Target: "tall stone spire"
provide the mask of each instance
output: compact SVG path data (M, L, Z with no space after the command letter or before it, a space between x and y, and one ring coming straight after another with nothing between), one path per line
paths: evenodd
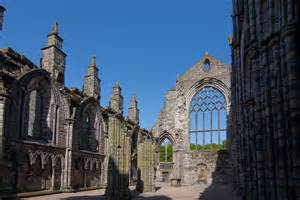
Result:
M128 116L129 120L130 120L138 124L139 122L139 110L137 105L138 103L135 96L132 96L130 103L130 106L128 112Z
M84 80L83 93L88 96L93 97L97 100L100 101L100 90L101 92L100 83L101 82L100 79L98 77L98 69L96 66L96 58L97 57L93 56L91 62L88 67L87 73L85 76Z
M57 83L64 84L65 63L66 54L62 51L62 47L63 39L59 36L58 29L58 24L59 23L55 22L53 27L53 31L48 35L47 42L47 46L43 48L42 49L42 57L41 62L42 68L43 68L48 71L51 75L51 76Z
M53 45L57 47L59 49L63 48L62 47L62 45L63 39L59 36L58 27L58 23L56 20L53 26L53 30L52 31L48 36L47 46L51 46Z
M113 92L112 96L110 100L110 108L115 111L119 113L123 113L123 96L121 94L121 88L119 82L116 82L115 86L113 88Z

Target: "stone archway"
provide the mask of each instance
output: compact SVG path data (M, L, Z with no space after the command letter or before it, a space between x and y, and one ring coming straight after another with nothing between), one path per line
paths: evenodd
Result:
M167 132L163 132L160 136L157 145L156 149L157 155L157 163L158 165L156 171L156 177L159 181L160 182L169 182L170 179L173 173L174 163L174 147L175 141L171 134Z
M53 165L54 169L54 181L53 190L60 190L62 187L62 173L63 165L62 167L63 161L61 158L57 158L54 167Z

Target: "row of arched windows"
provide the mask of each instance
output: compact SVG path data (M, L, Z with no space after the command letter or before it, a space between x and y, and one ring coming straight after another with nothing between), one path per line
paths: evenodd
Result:
M53 144L57 144L59 139L60 124L61 120L60 111L60 107L57 105L48 105L50 101L48 94L43 93L36 89L31 91L28 95L27 100L27 120L25 120L26 126L25 134L27 139L47 142L52 141ZM88 105L84 105L86 106L82 112L80 116L80 120L76 121L79 125L80 129L76 130L78 133L76 137L79 141L79 149L84 150L92 151L96 151L100 150L100 142L102 135L102 129L103 127L101 122L96 115L95 107ZM50 136L46 135L50 133ZM51 127L47 126L51 125ZM52 116L45 116L50 115Z

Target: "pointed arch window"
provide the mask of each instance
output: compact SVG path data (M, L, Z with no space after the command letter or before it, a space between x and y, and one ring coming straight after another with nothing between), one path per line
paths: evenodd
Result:
M91 146L90 148L90 142L91 132L90 134L91 128L91 120L88 112L86 112L83 117L83 122L81 123L83 123L81 138L81 149L86 150L90 150Z
M166 138L162 140L160 144L160 162L173 162L173 146L169 138Z
M227 115L226 110L226 101L225 97L219 90L211 86L207 86L202 89L196 93L192 99L190 109L190 144L191 150L196 150L214 146L218 145L220 148L224 148L226 141L226 119Z
M40 93L36 90L32 90L29 96L29 111L28 130L27 135L31 137L40 138L42 134L41 135L42 127L42 123L41 125L42 119L42 97Z

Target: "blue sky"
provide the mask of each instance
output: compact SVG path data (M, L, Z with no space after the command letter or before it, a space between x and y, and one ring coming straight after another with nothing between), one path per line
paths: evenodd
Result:
M107 106L111 95L112 87L116 81L120 81L124 98L124 112L127 113L130 97L136 95L139 102L141 125L146 128L152 127L162 106L165 92L175 86L176 76L182 74L200 59L205 51L226 63L230 63L230 50L227 39L232 34L231 17L231 0L190 0L186 1L180 0L102 0L1 0L7 9L5 17L4 29L0 36L0 47L10 47L23 54L38 65L40 58L40 49L46 45L46 35L51 32L54 21L58 20L60 36L64 39L63 49L67 53L66 76L66 86L82 88L83 78L92 55L97 55L97 62L100 73L102 92L101 106Z

